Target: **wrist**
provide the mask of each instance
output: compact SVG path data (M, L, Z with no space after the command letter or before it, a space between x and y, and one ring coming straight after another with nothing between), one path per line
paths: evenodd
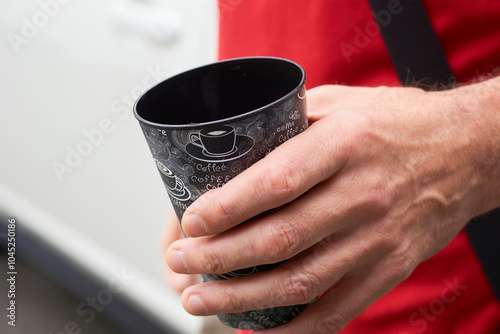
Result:
M463 157L470 174L468 182L470 188L465 208L468 212L468 218L473 218L500 206L500 97L499 93L500 85L500 78L495 78L483 82L461 87L448 91L448 99L452 105L451 110L459 120L461 131L457 135L462 137L468 143L464 148Z

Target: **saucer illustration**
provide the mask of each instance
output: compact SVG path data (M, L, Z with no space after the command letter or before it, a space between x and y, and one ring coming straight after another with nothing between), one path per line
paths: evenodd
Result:
M182 189L172 189L167 186L166 185L166 189L169 195L174 198L180 201L186 201L190 199L191 197L191 195L188 189L186 189L183 185Z
M244 135L236 135L235 143L233 149L228 152L217 154L210 153L204 148L199 146L192 143L188 143L185 148L186 152L193 157L201 161L208 162L225 162L233 160L238 158L248 153L252 149L254 145L254 141L251 137Z
M205 156L210 157L225 157L233 154L237 152L238 149L235 145L232 150L228 152L224 153L221 153L217 154L208 152L206 149L203 149L202 152Z

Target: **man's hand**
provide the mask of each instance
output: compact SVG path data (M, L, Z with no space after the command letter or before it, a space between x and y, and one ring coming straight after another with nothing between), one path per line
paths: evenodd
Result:
M308 111L311 124L309 129L288 141L223 187L208 192L188 208L182 220L184 230L191 238L175 241L167 250L167 263L177 273L223 273L252 266L288 260L276 269L243 277L191 286L182 293L183 306L190 314L207 315L306 303L325 291L323 295L289 324L264 332L276 334L336 333L377 299L408 277L415 267L448 244L470 219L499 205L500 115L497 104L485 101L499 91L497 78L489 82L444 92L430 92L409 88L352 88L340 86L324 86L308 91ZM269 212L244 224L239 224L269 210Z

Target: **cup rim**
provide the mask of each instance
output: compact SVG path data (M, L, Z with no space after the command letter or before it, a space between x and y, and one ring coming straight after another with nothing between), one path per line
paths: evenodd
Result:
M306 73L304 69L300 64L288 59L277 57L260 57L247 57L233 58L214 62L193 68L170 77L150 87L137 98L133 106L133 114L138 121L152 127L167 129L173 129L184 130L195 129L208 126L220 124L225 124L234 122L242 118L246 118L258 113L275 105L279 105L292 96L300 92L305 85L306 77ZM191 72L198 71L216 64L246 61L249 60L275 60L289 63L298 68L301 72L301 79L298 85L291 91L280 98L266 105L235 116L224 118L217 120L192 124L165 124L153 122L146 119L139 115L137 111L137 106L145 95L156 87L169 80L175 79L176 77L185 75Z

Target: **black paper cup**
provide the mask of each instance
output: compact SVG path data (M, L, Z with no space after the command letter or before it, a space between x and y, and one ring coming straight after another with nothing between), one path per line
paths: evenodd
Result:
M301 66L291 61L278 58L259 57L227 60L200 67L177 75L158 84L147 91L135 102L134 113L140 124L166 189L179 220L190 204L207 191L222 186L250 166L267 155L279 145L307 128L305 89L305 72ZM224 324L234 328L255 330L275 327L289 322L307 306L297 305L250 311L241 313L218 315ZM272 269L280 264L272 264L239 270L221 275L216 274L202 275L204 281L222 280Z

